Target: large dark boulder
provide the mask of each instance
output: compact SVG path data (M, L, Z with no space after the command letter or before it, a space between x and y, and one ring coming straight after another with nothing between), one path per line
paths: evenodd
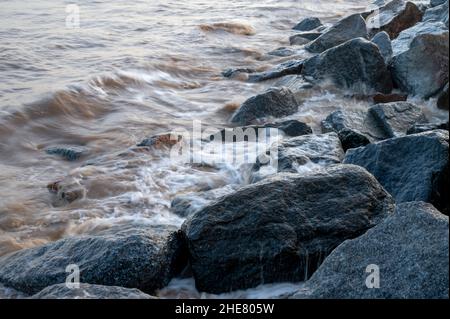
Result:
M448 194L448 186L441 182L448 173L448 152L449 148L448 139L449 131L439 130L432 131L390 139L363 147L349 150L345 155L344 163L360 165L372 173L388 192L395 198L398 203L412 201L419 201L432 202L440 210L444 212L448 211L448 204L445 199Z
M413 26L422 20L423 12L412 2L401 0L394 0L381 7L366 18L368 30L371 35L373 35L381 31L384 31L388 33L391 39L395 39L399 34L400 32Z
M421 202L410 202L398 205L395 213L360 237L346 241L334 250L325 260L306 285L294 297L299 298L336 299L449 299L449 222L448 217L438 212L432 205ZM376 266L379 268L379 288L368 288L366 282Z
M30 298L32 299L155 299L155 298L137 289L133 289L114 286L107 286L87 284L81 283L78 288L69 288L64 284L58 284L50 286L44 289Z
M441 22L422 22L409 29L404 31L392 42L393 48L393 58L391 64L391 70L394 81L401 90L409 94L418 96L424 98L428 98L438 93L448 82L449 78L448 74L449 58L449 32L447 27Z
M346 239L357 237L381 221L392 212L394 205L393 200L378 183L373 176L363 169L352 165L336 165L325 168L320 172L304 176L297 174L284 173L255 184L242 188L235 193L224 197L196 213L183 224L182 229L188 243L191 264L197 288L201 291L219 293L248 288L264 283L291 281L295 282L308 279L329 253Z
M300 21L297 25L293 27L294 30L301 31L310 31L322 26L322 24L319 18L315 17L307 17Z
M269 117L274 117L278 118L290 115L298 111L298 106L299 104L291 90L284 88L271 88L265 92L256 96L252 97L243 103L241 106L232 117L231 122L241 125L247 125L252 124L258 120Z
M320 81L331 80L336 86L347 89L351 89L360 93L365 93L368 91L375 91L385 93L390 93L392 89L392 82L390 73L387 68L383 57L375 44L362 38L358 38L346 42L322 53L305 61L303 68L302 74L306 77L310 78L314 81Z
M49 286L65 282L67 276L66 267L75 263L80 269L80 281L84 283L131 288L136 288L148 293L152 292L167 285L170 280L185 264L183 243L176 229L170 226L131 226L116 226L93 235L67 238L41 246L18 251L0 258L0 282L5 285L29 294L34 294Z
M449 83L447 83L443 89L438 95L437 102L437 107L440 109L449 110Z
M307 50L313 53L320 53L326 50L341 44L349 40L360 37L367 38L368 36L367 32L366 23L360 14L355 14L345 18L337 23L333 26L325 30L323 34L306 46Z

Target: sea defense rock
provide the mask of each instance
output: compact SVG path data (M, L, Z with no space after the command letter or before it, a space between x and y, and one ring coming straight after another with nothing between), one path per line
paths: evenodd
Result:
M434 123L416 124L409 128L407 132L407 135L416 134L434 130L449 130L449 122L447 121L448 122L438 123Z
M319 32L305 32L298 34L294 35L289 38L290 45L303 45L308 43L318 38L318 37L323 34Z
M367 93L367 91L374 91L384 93L390 93L392 89L392 82L390 73L387 68L383 57L375 44L362 38L358 38L346 42L322 53L305 61L302 72L304 76L310 78L314 81L323 81L328 80L338 87L346 89L350 89L357 93Z
M405 94L394 93L388 94L386 94L378 93L374 95L373 94L372 99L375 104L385 103L398 102L403 101L407 101L407 97L409 97Z
M383 31L374 35L374 37L370 40L378 46L379 50L385 61L386 65L388 65L392 57L392 52L393 54L391 42L389 35L384 31Z
M440 93L439 93L437 101L437 107L440 109L449 110L449 84L448 82Z
M448 0L446 1L445 1L441 4L425 11L425 13L423 19L424 22L440 22L444 23L447 27L448 29L449 23L449 0Z
M447 27L441 22L422 22L409 29L404 31L392 42L393 50L393 58L391 64L391 70L394 81L401 90L409 94L424 98L428 98L436 94L448 83L449 77L448 71L449 61L449 32Z
M278 65L271 69L264 72L258 73L254 73L249 75L248 80L250 82L259 82L273 79L282 77L287 75L296 74L300 74L302 70L303 66L303 60L291 60L293 61L288 61Z
M185 266L185 251L177 230L169 226L116 226L93 235L87 235L76 237L70 237L41 246L22 250L0 257L0 282L5 285L28 294L34 294L49 286L65 282L68 275L65 268L71 265L76 265L80 272L80 282L84 283L131 288L136 288L148 293L152 293L156 290L167 285L171 278Z
M431 205L423 202L410 202L397 205L396 212L358 238L345 241L330 254L301 291L296 294L293 298L337 299L448 299L449 293L449 218L438 211Z
M310 31L322 26L322 24L319 18L315 17L308 17L303 19L297 24L297 25L293 27L294 30L301 31Z
M412 2L401 0L394 0L381 7L366 18L369 34L373 35L381 31L387 32L391 39L395 39L399 34L400 32L413 26L422 20L423 12Z
M63 146L53 146L46 149L45 150L46 153L50 155L57 155L66 160L71 161L75 161L79 159L84 155L86 155L87 151L85 148L77 146L67 146L61 145Z
M359 165L363 167L373 174L381 184L395 199L397 203L412 201L419 201L430 202L438 209L443 212L448 212L448 204L446 200L448 193L448 187L444 181L448 173L448 138L449 132L442 130L434 130L432 131L390 139L363 147L349 150L345 155L344 163Z
M262 283L290 281L296 282L309 278L329 253L346 239L354 238L362 234L393 212L394 206L393 200L370 173L359 167L351 165L336 165L325 168L320 172L305 176L297 174L283 173L258 183L247 186L230 195L223 197L193 215L183 224L182 229L189 246L189 257L197 288L201 291L219 293L258 286Z
M241 125L247 125L251 124L259 119L270 117L282 117L290 115L298 111L298 106L299 104L291 90L284 88L272 88L263 93L250 98L241 105L241 106L232 117L231 122Z

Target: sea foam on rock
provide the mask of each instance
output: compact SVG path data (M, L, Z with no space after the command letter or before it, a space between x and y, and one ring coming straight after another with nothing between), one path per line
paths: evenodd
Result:
M384 299L388 298L397 299L449 299L449 218L437 211L432 205L421 202L411 202L397 205L395 213L360 237L346 241L336 248L327 258L302 289L293 298L332 299ZM374 274L375 267L379 268L379 288L369 288L366 283L370 274Z
M236 192L220 199L196 213L183 224L182 230L188 243L189 257L197 288L201 291L219 293L254 287L264 283L291 281L295 282L308 279L328 254L344 240L357 237L381 221L393 211L394 205L393 199L381 186L372 175L360 167L351 165L336 165L325 168L319 172L305 176L297 174L285 173L242 188Z
M148 293L152 293L156 290L167 285L170 280L185 264L183 244L176 229L172 226L116 226L93 235L86 235L75 237L70 237L41 246L18 251L0 258L0 282L5 285L29 294L34 294L49 286L65 282L67 276L66 267L73 264L78 265L80 272L80 281L84 283L132 288L136 288Z
M338 87L346 89L351 89L358 93L367 93L367 91L373 91L385 93L390 93L393 87L390 73L380 52L376 44L362 38L358 38L343 43L305 61L303 66L302 75L315 81L325 81L329 80Z

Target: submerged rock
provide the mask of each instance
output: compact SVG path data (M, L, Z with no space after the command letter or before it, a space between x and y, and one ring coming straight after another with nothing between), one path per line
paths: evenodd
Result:
M381 221L392 212L394 204L392 199L377 182L374 177L359 167L350 165L335 165L315 174L304 176L286 173L240 189L236 192L217 201L196 213L183 224L182 229L188 242L190 260L197 288L201 291L219 293L254 287L262 283L289 281L297 282L309 278L329 253L344 240L357 237Z
M304 76L312 78L315 81L331 80L337 86L342 88L351 89L357 92L364 93L367 91L373 91L385 93L390 93L392 89L392 85L391 76L387 68L383 57L375 44L362 38L358 38L346 42L322 53L305 61L302 73Z
M440 22L422 22L409 29L404 31L392 42L393 48L393 57L391 65L393 79L401 90L410 94L424 98L428 98L434 95L438 92L448 83L449 49L449 32L446 26Z
M241 105L241 106L232 117L231 122L242 125L248 125L260 119L268 117L282 117L290 115L298 111L298 103L292 91L286 88L272 88L263 93L250 98Z
M289 48L283 47L276 49L267 53L269 55L281 57L293 56L292 55L296 54L296 51ZM251 73L253 72L249 72L247 73Z
M303 33L294 35L289 38L290 44L291 45L303 45L308 43L318 38L322 33L318 32L305 32Z
M66 160L71 161L75 161L79 159L83 156L86 155L87 151L85 148L78 146L54 146L46 149L45 152L50 155L57 155Z
M368 36L367 32L366 23L360 14L355 14L345 18L337 23L333 26L325 30L323 34L306 46L307 50L313 53L319 53L348 41L349 40L360 37L367 38Z
M422 20L423 12L412 2L401 0L393 0L380 8L366 18L369 33L373 35L381 31L387 32L391 39L395 39L399 34L400 32L413 26Z
M144 293L140 290L114 286L107 286L87 284L81 283L79 287L70 289L65 284L58 284L50 286L44 289L30 298L33 299L156 299L156 298Z
M264 72L258 73L254 73L249 75L248 80L250 82L259 82L277 78L288 75L293 74L300 74L303 67L303 60L291 60L293 61L288 61L274 67L274 68Z
M390 139L374 144L370 144L365 147L348 150L343 163L359 165L365 168L372 173L388 192L396 199L397 203L412 201L422 201L434 203L435 207L444 212L448 210L448 204L445 199L448 195L448 186L441 182L448 173L448 131L440 130L427 132Z
M300 21L297 25L293 27L294 30L301 31L310 31L322 26L322 24L319 18L315 17L307 17Z
M247 73L245 74L257 72L253 69L247 68L231 68L233 69L228 69L222 72L222 75L227 78L233 78L237 76L242 73Z
M157 148L170 147L177 144L180 140L182 137L181 135L170 133L164 133L156 135L155 135L145 139L138 144L136 145L139 147L152 147Z
M157 289L166 286L172 277L185 266L184 247L176 229L170 226L131 226L116 226L93 235L67 238L41 246L18 251L0 258L0 281L5 285L29 294L34 294L51 285L64 283L69 273L65 271L67 266L75 264L80 268L80 281L84 283L131 288L136 288L148 293L152 293Z
M370 40L378 46L379 50L385 61L386 65L388 65L392 57L392 52L393 54L391 42L389 35L384 31L378 33Z
M339 246L329 255L300 292L296 294L294 298L342 299L437 299L448 299L449 293L449 222L448 217L441 214L432 205L421 202L411 202L398 205L395 213L360 237L346 241ZM375 281L371 281L370 275L379 274L379 286L374 287Z

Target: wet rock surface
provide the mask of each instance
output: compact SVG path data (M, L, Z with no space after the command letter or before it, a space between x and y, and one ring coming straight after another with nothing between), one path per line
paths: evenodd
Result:
M322 24L319 18L315 17L309 17L300 21L297 25L293 27L294 30L301 31L310 31L322 26Z

